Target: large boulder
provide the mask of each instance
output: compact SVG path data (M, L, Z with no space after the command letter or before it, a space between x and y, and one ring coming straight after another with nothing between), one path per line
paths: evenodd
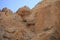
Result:
M24 17L30 14L30 8L26 6L22 6L24 7L18 9L16 13L22 17Z
M1 12L5 12L6 16L14 14L13 13L11 10L6 7L4 7Z

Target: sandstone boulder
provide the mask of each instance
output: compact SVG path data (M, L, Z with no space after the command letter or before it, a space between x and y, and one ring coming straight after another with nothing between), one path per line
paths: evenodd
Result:
M18 9L16 13L21 16L24 17L30 14L30 8L26 6L23 7Z
M12 15L13 12L9 9L6 7L2 9L2 12L6 12L5 13L7 16L9 15Z

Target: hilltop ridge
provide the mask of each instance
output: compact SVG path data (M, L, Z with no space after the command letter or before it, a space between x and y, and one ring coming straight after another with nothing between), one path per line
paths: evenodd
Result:
M0 11L0 40L60 40L60 1L58 0L44 0L38 3L37 4L34 8L30 9L29 7L25 6L24 6L20 8L15 12L14 12L7 8L6 7L1 10Z

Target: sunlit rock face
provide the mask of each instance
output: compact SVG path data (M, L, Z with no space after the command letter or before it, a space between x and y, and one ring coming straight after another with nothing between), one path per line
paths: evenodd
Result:
M9 13L13 13L11 10L6 7L2 9L2 12Z
M30 14L30 8L26 6L23 7L18 9L16 13L21 16L24 17Z
M24 10L21 11L25 11L26 10L26 13L23 14L23 13L21 13L23 16L19 15L18 13L13 13L10 9L7 8L3 8L2 11L0 12L0 40L31 40L34 37L35 33L31 31L33 31L33 27L32 26L30 27L30 25L33 25L33 24L31 24L30 22L28 23L26 22L26 20L24 19L24 17L26 18L30 14L30 11L29 11L30 9L29 10L24 9ZM27 14L26 13L27 13ZM26 15L25 15L26 14ZM27 20L28 20L28 19ZM26 23L26 24L25 24Z
M25 6L23 6L23 7L18 9L16 13L17 14L20 16L21 16L22 20L23 18L22 22L26 27L32 31L34 31L34 27L35 23L33 15L31 12L31 9L29 7Z
M60 23L59 23L60 21L59 22L60 6L59 5L60 4L60 1L59 0L54 0L53 2L51 0L46 0L46 1L44 0L44 1L42 1L41 3L38 3L32 10L34 14L35 13L36 14L36 18L35 19L36 19L36 24L35 24L35 32L36 32L36 34L38 34L38 37L36 36L34 40L36 39L36 40L60 40L60 32L58 32L60 28L59 25L60 25ZM53 34L53 33L55 33ZM52 36L54 36L52 37ZM40 35L40 36L39 36ZM59 36L58 35L59 35ZM54 37L54 38L53 38Z
M10 9L6 8L6 7L1 10L0 11L0 40L60 40L60 1L58 0L44 0L40 2L33 8L31 10L29 7L25 6L21 8L19 8L14 14Z

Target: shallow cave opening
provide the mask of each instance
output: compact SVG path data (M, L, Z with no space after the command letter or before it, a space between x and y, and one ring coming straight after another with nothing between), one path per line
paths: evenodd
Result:
M32 23L28 23L26 26L30 27L28 26L34 26L36 24L34 23L30 24Z
M23 22L27 22L27 20L23 20Z

